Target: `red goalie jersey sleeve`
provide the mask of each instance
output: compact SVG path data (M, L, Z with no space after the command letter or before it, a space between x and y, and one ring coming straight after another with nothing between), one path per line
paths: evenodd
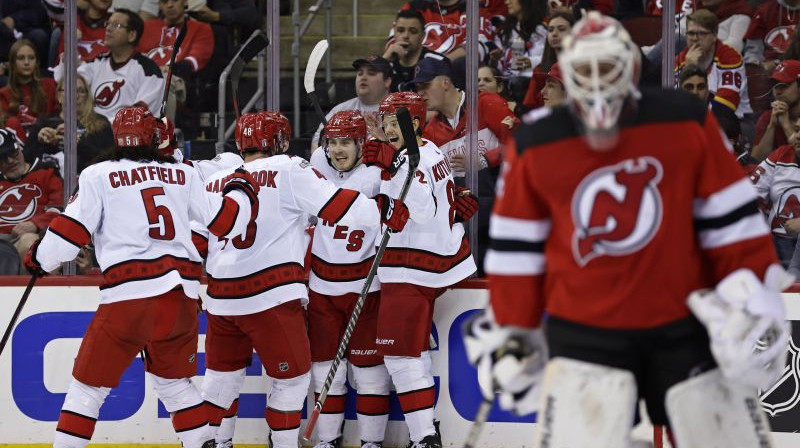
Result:
M567 108L535 111L539 118L529 115L510 145L490 225L490 246L486 261L492 308L499 324L530 327L539 325L544 312L571 321L602 328L642 329L659 326L689 316L686 299L692 291L712 286L737 268L749 268L762 278L768 266L777 262L765 221L758 211L755 192L727 147L715 119L701 103L678 91L644 92L636 113L620 130L620 143L612 151L598 152L587 146ZM552 169L570 159L570 170Z

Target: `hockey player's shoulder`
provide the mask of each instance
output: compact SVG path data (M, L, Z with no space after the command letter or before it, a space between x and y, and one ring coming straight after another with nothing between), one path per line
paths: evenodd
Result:
M514 136L517 149L520 152L532 147L537 147L572 137L578 136L579 132L574 119L568 109L562 106L553 108L545 107L535 109L529 112L522 117L522 121Z
M637 124L694 121L703 126L708 112L708 106L693 95L681 89L646 89L642 91L642 96L638 103L637 118Z

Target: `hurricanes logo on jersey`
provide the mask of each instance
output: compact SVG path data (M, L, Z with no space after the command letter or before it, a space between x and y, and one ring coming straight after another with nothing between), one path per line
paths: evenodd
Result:
M120 89L125 83L124 78L112 81L108 81L99 85L95 92L95 103L98 107L109 108L113 106L118 102L120 95Z
M627 159L615 165L595 170L581 181L572 199L572 215L575 228L573 236L573 254L576 261L580 266L584 266L591 260L600 256L622 256L636 252L650 242L659 228L663 214L662 200L656 185L662 180L663 168L657 159L650 157L641 157L634 159Z
M764 38L764 42L767 47L779 53L783 54L787 49L792 37L795 33L794 26L780 26L772 29Z
M42 191L37 185L25 184L11 186L0 194L0 220L10 223L18 223L26 221L34 215L38 203L37 199L42 196Z

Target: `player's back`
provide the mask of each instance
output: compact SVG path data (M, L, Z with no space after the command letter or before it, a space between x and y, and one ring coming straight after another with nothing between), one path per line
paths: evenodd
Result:
M106 161L90 166L82 172L82 188L94 191L78 191L78 196L90 197L102 203L90 205L103 214L93 237L96 256L104 277L103 295L115 300L126 297L146 297L156 295L181 284L189 297L196 297L202 268L199 255L192 244L189 222L192 190L198 195L202 193L202 185L191 167L176 163L140 162L124 159L117 161Z

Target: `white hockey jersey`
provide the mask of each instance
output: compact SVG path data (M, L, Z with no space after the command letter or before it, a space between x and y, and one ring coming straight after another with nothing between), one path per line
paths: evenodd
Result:
M194 167L197 171L204 183L208 179L214 174L225 169L242 166L244 162L240 155L228 152L224 152L216 155L213 159L207 160L185 160L186 163Z
M249 162L243 166L260 182L258 213L253 215L245 236L231 239L209 237L206 267L208 278L207 300L203 301L210 313L217 315L242 315L256 313L299 298L306 304L308 297L303 263L308 243L305 231L310 214L330 222L358 226L379 226L380 214L375 201L352 190L338 188L328 181L304 159L285 155L278 155ZM213 195L222 190L228 175L234 170L230 169L215 174L206 183L207 192Z
M800 167L794 146L790 145L784 145L772 152L752 173L750 177L759 196L769 208L768 223L773 234L788 238L793 238L787 232L783 225L788 220L800 217Z
M311 269L309 280L309 288L317 293L334 296L350 293L360 293L376 253L376 239L380 239L381 231L380 226L356 226L339 223L335 224L320 219L316 224L312 246ZM347 173L339 172L330 165L323 149L313 152L310 163L337 187L358 191L368 197L375 197L379 192L381 181L381 170L376 167L369 167L362 164ZM380 290L380 285L376 275L370 286L369 292Z
M164 293L181 285L188 297L197 298L202 270L201 259L191 241L190 220L205 224L212 233L223 235L240 235L246 229L250 215L250 201L243 192L235 190L224 197L206 194L197 171L183 164L170 164L121 160L102 162L88 167L80 175L78 192L72 197L63 214L52 221L36 253L36 259L47 272L54 270L63 262L74 259L81 247L93 240L98 262L103 273L103 283L101 287L101 304L151 297Z
M78 73L86 79L87 84L91 86L95 107L95 111L104 116L112 123L118 110L123 107L131 106L138 102L142 102L146 104L153 115L158 116L165 85L165 81L159 68L155 62L140 53L135 53L127 62L120 66L113 63L110 53L105 53L90 62L81 64L77 69ZM54 69L54 76L57 82L63 75L63 62Z
M406 283L437 288L450 286L476 272L476 266L471 254L470 247L462 223L455 223L455 211L452 207L455 197L455 186L448 160L442 151L430 141L424 139L420 149L420 161L405 200L410 212L410 219L401 233L392 233L378 271L380 283ZM382 182L381 193L398 198L408 171L407 159L391 180Z

